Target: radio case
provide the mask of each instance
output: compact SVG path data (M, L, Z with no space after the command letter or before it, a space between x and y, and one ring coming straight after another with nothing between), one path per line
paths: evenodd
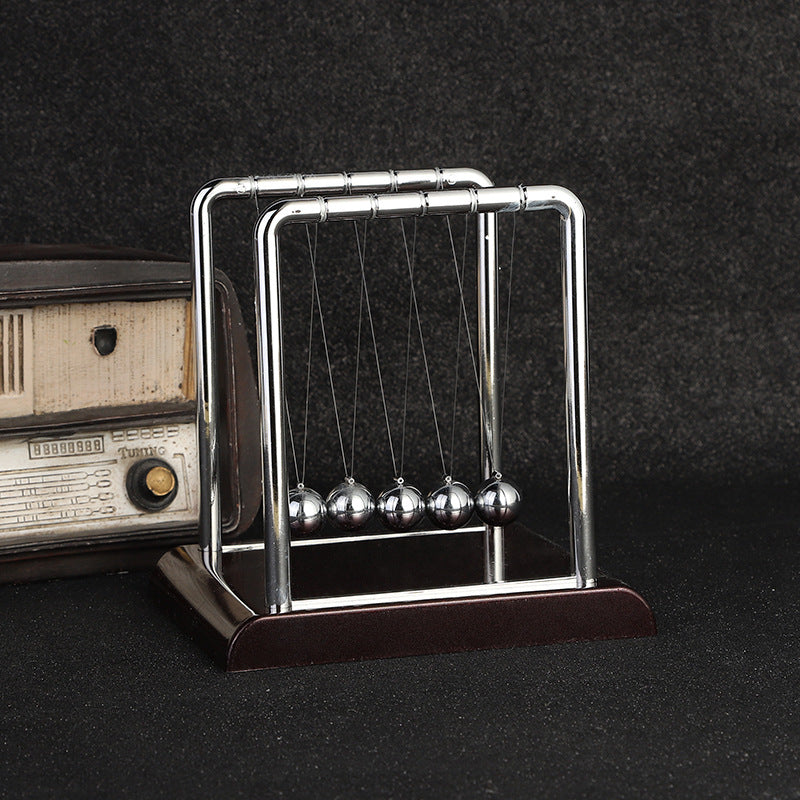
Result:
M196 539L199 504L195 387L190 265L169 257L140 251L104 247L0 246L0 583L151 566L169 547ZM250 527L260 505L261 487L257 396L241 312L231 282L218 270L215 276L220 388L220 467L224 536L234 540Z

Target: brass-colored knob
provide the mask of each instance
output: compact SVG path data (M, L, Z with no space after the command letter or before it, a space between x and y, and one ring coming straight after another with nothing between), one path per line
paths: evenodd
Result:
M171 469L163 466L155 466L148 471L145 478L145 484L152 494L158 497L164 497L172 492L176 484L175 476Z
M174 469L166 462L157 458L148 458L135 463L129 468L126 478L126 486L128 497L134 505L146 511L154 512L166 509L173 501L177 495L178 489L178 478Z

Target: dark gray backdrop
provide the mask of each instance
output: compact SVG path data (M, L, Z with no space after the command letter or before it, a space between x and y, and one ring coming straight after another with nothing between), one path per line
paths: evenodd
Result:
M303 796L471 796L579 795L593 787L607 795L797 796L796 599L790 589L797 555L798 325L798 11L795 3L324 3L5 4L2 25L0 241L105 243L161 250L188 257L188 205L195 188L216 175L474 165L501 183L559 183L575 191L588 209L592 380L601 566L632 582L654 605L662 631L655 641L547 648L223 677L150 606L142 575L2 589L9 701L2 730L7 770L34 794L115 796L150 793ZM555 523L563 519L558 284L551 239L522 233L514 316L507 448L522 486ZM243 292L249 286L251 209L220 214L219 262ZM85 666L89 638L109 630L106 649L93 666ZM425 294L432 319L453 296L436 284ZM443 344L432 356L443 376L450 357ZM369 470L387 469L369 447ZM288 300L306 297L299 281Z

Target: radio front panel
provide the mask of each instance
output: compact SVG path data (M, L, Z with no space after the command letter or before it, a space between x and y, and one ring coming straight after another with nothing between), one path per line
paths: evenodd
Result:
M0 552L22 548L34 549L59 543L118 540L145 527L152 532L196 523L198 512L197 444L194 420L169 422L162 421L123 427L87 429L76 434L15 437L2 441L3 455L0 471Z

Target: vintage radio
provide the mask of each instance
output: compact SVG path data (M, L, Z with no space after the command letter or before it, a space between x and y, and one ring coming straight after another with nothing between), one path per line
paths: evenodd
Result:
M148 565L173 543L196 540L199 503L194 354L190 266L170 258L147 253L96 248L20 246L0 248L0 583ZM221 272L215 274L221 425L219 433L223 534L234 538L252 523L260 501L257 401L241 313L232 286Z

